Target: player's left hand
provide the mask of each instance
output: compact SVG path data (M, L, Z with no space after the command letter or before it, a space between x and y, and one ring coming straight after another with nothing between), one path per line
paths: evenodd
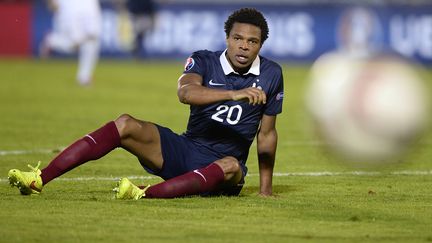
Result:
M264 91L260 89L253 87L249 87L244 89L235 91L233 96L233 100L247 100L251 105L255 105L266 104L266 95Z

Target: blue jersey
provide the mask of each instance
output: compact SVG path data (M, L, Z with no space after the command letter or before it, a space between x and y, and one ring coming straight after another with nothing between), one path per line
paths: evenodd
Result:
M191 105L187 130L183 135L189 138L199 146L203 146L217 154L223 157L228 156L236 157L244 166L246 162L250 147L256 135L263 114L274 116L282 112L283 88L283 79L281 67L274 62L260 56L254 61L248 73L242 75L235 72L229 64L223 51L213 52L205 50L193 53L187 60L184 73L195 73L201 75L203 80L202 85L212 89L239 90L250 87L256 87L261 89L266 93L267 99L267 104L251 106L247 101L235 101L231 100L223 101L207 105Z

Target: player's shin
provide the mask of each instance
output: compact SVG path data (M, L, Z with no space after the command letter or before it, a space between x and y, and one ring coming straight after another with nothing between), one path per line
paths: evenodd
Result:
M117 129L115 123L112 121L102 127L78 140L64 150L45 168L42 171L41 177L44 185L53 179L82 164L88 161L98 159L105 155L120 145L120 137Z

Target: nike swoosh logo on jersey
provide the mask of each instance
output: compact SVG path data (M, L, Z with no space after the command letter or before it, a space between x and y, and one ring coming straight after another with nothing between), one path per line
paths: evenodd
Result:
M209 83L210 85L217 86L222 86L226 84L218 83L213 82L213 80L210 80Z

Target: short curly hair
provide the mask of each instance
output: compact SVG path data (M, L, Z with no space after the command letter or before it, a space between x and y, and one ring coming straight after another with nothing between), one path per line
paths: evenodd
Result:
M267 22L262 13L254 8L242 8L240 9L235 11L230 15L226 21L224 26L226 37L228 37L231 31L234 24L235 23L245 23L254 25L261 29L261 46L268 37L269 31L269 30Z

